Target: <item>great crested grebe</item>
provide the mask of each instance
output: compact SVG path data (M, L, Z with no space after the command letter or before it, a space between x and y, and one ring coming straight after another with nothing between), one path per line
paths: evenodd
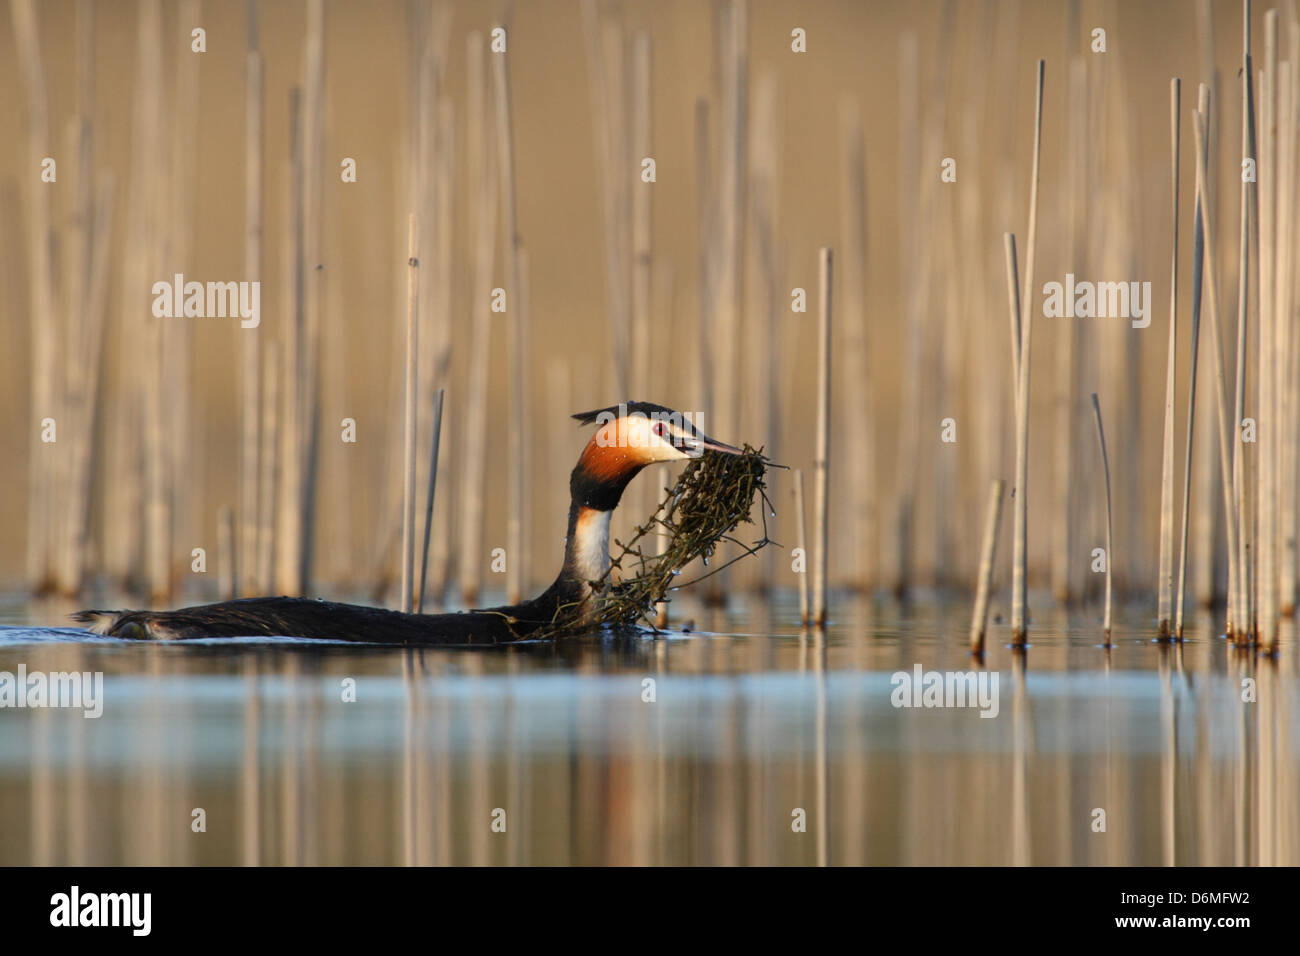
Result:
M86 610L72 616L96 633L124 638L160 640L252 636L282 636L388 644L488 644L515 641L552 622L562 607L579 624L591 618L593 582L600 580L610 567L609 542L610 517L628 483L646 465L696 458L706 450L739 455L741 450L709 438L693 425L688 416L651 402L629 402L572 416L584 425L599 424L570 475L571 498L564 561L556 580L539 597L514 605L456 613L425 615L306 598L282 597L249 598L164 612Z

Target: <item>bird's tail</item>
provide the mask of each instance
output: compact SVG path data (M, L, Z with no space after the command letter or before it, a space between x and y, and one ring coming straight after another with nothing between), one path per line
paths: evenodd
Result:
M148 612L110 610L86 610L75 612L71 616L73 620L85 625L92 633L126 639L143 640L153 639L159 635L150 630L148 618L152 615Z

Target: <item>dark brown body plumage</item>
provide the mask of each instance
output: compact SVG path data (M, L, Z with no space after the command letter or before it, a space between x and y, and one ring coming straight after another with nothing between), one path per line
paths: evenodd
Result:
M292 597L259 597L185 608L166 612L136 611L81 611L72 617L104 634L129 639L185 639L223 637L285 636L338 641L401 645L478 645L506 643L526 639L531 632L552 620L556 603L538 599L509 607L450 614L408 614L386 609Z
M382 608L284 596L248 598L163 612L143 611L80 611L72 617L100 634L128 639L176 640L221 637L291 636L312 639L395 645L491 645L527 640L534 630L552 622L560 611L580 613L588 588L572 574L569 558L555 582L538 597L519 604L457 613L411 614ZM570 542L574 538L571 517Z

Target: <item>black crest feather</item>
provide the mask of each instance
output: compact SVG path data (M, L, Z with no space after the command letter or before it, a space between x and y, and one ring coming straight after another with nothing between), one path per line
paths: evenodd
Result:
M590 411L573 414L572 417L582 425L594 424L603 414L617 418L625 409L627 414L640 413L648 417L653 414L668 415L678 414L671 409L655 403L639 401L629 401L624 403Z

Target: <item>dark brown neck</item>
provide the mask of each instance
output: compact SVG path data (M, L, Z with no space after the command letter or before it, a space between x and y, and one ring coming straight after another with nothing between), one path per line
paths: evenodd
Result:
M618 504L625 488L644 466L644 462L638 460L637 449L614 446L603 446L594 437L588 443L571 474L570 484L571 498L574 505L602 511L612 511Z

